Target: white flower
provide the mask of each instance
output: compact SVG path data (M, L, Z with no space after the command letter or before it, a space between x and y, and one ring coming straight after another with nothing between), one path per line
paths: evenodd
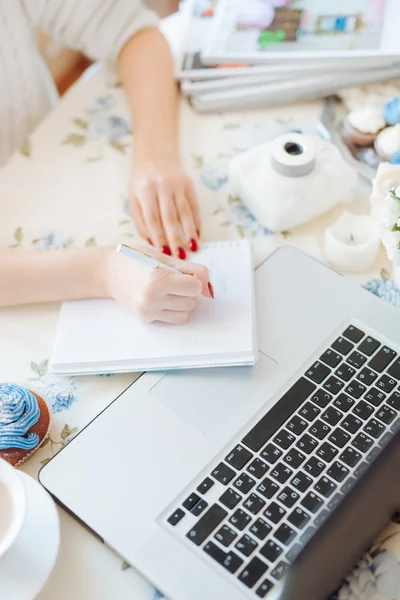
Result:
M370 197L371 211L371 216L378 218L380 217L385 204L385 200L390 190L394 188L397 190L399 185L400 177L400 165L394 165L387 163L381 163L378 168L373 183L372 192ZM390 199L395 203L397 202L393 199Z

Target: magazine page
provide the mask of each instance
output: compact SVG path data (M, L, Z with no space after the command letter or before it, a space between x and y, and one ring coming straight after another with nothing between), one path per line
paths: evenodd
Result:
M291 59L351 56L357 57L382 55L382 44L387 4L393 5L393 0L245 0L219 0L210 38L203 55L204 60L228 58L244 58L252 62L274 58L285 60ZM400 18L400 1L394 9Z

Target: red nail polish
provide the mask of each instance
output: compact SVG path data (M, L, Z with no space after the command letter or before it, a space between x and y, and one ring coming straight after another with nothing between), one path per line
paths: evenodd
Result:
M186 254L183 248L181 247L179 247L176 253L179 259L184 260L186 258Z
M162 245L162 253L167 255L171 256L171 253L172 254L170 249L168 245L164 245L163 247Z
M147 238L147 241L149 245L153 245L153 243L151 239L149 238Z
M195 252L196 252L198 248L196 240L192 238L189 242L189 247L190 251Z
M214 292L212 284L209 281L208 283L208 287L210 294L212 298L213 300L214 298Z

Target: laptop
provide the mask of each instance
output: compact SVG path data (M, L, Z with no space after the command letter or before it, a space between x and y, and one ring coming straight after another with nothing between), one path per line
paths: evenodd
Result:
M248 367L142 374L40 471L40 481L58 503L161 590L169 600L321 599L329 597L400 505L400 387L400 318L395 309L336 272L293 248L283 247L261 264L255 272L260 357L256 366Z

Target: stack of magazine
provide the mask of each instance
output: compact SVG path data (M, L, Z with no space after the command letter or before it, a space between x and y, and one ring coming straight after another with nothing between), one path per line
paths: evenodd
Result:
M345 87L362 85L400 77L400 0L186 0L187 29L177 71L183 95L188 96L195 109L201 112L262 107L321 97L334 93Z

